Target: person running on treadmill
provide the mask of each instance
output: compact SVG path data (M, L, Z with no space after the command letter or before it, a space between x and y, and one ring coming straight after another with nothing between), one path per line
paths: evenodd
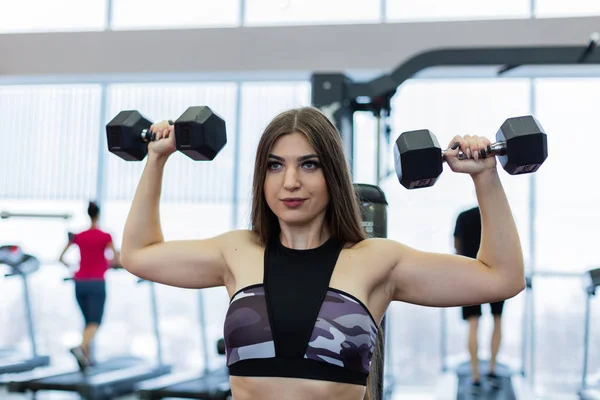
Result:
M111 267L118 267L119 253L115 248L110 234L98 228L100 209L96 203L90 201L87 211L91 221L90 228L77 234L69 234L69 240L61 254L59 260L68 267L70 266L65 262L64 257L70 246L74 244L78 246L80 254L79 268L73 277L75 284L75 295L84 319L85 324L80 345L70 349L82 371L92 365L90 354L90 346L96 333L100 326L102 321L106 299L105 272ZM112 258L107 260L105 252L108 247L112 252Z
M481 232L481 217L479 207L474 207L460 213L456 221L454 232L454 245L457 252L460 255L472 258L477 258L477 254L480 246ZM462 306L462 313L463 319L469 323L469 330L468 345L472 370L472 390L475 394L481 391L481 386L479 365L478 358L478 326L479 318L482 314L482 305ZM487 377L491 386L498 387L500 382L496 373L496 360L499 350L501 342L501 320L504 304L504 300L496 302L489 303L494 320L494 327L491 340L491 355L489 363L489 369Z

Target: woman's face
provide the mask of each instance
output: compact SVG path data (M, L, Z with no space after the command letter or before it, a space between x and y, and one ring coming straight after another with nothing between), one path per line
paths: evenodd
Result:
M268 205L279 220L287 224L296 225L308 223L316 218L325 214L329 199L329 194L321 165L315 150L310 144L304 134L297 132L280 136L276 141L268 158L267 169L264 187L265 197Z

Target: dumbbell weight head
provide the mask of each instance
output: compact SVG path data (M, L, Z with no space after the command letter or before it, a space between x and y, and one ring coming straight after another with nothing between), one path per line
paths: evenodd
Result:
M145 139L144 134L148 131L152 123L137 111L133 110L126 110L118 113L106 126L107 142L109 151L123 159L129 161L141 161L146 157L148 149L146 144L151 138Z
M413 189L433 186L442 172L442 150L434 134L428 130L415 130L402 133L395 142L394 153L395 168L400 184L408 189Z
M504 142L503 149L498 152L498 160L507 173L513 175L536 172L548 156L547 147L547 137L540 123L532 115L527 116L517 117L507 119L502 125L496 135L497 142Z
M200 161L207 160L213 160L227 143L226 126L225 121L222 117L206 106L189 107L175 122L175 132L176 148L183 153L194 160Z

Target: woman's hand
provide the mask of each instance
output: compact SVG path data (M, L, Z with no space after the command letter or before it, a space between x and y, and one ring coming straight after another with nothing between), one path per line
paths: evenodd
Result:
M163 121L151 125L150 129L155 135L155 140L150 142L148 145L148 153L159 158L166 158L176 151L176 147L174 129L174 125L172 125L167 121Z
M459 173L466 173L472 176L476 175L488 170L494 170L496 167L496 156L487 154L488 148L491 143L488 138L483 137L466 135L464 136L455 136L451 141L448 148L444 153L445 160L453 171ZM458 158L459 150L468 158L462 159Z

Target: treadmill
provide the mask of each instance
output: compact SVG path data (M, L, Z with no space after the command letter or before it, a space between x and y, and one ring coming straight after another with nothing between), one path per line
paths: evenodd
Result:
M173 374L165 377L150 381L144 382L138 385L137 392L138 397L142 400L156 400L170 398L180 398L214 400L225 400L231 397L231 391L228 371L225 366L212 371L209 368L209 361L206 330L206 322L204 312L203 292L198 290L200 332L204 350L204 369L202 372ZM221 355L225 355L225 342L221 338L217 343L217 353Z
M32 372L25 376L18 376L8 382L8 392L23 393L31 392L35 395L39 391L58 391L77 392L81 398L89 400L109 400L119 396L134 393L137 383L145 380L154 378L171 373L171 366L163 363L162 350L158 325L158 316L155 287L153 283L149 282L150 286L152 320L154 333L157 345L157 358L156 362L149 363L145 360L135 357L118 357L101 362L89 368L83 373L79 370L56 370L38 373ZM144 282L140 279L138 283Z
M207 400L227 400L232 397L228 371L226 367L222 367L215 370L206 372L199 376L197 374L175 374L158 379L153 381L141 383L138 387L137 393L140 400L157 400L171 398L206 399ZM217 345L219 354L224 355L225 351L224 339L220 339Z
M485 376L489 370L489 361L480 361L481 385L481 393L475 394L471 392L471 386L472 378L470 361L466 361L458 366L456 371L458 376L457 395L457 400L477 399L478 400L487 399L492 400L516 400L516 396L513 387L511 378L513 373L508 366L500 363L496 364L495 372L499 380L499 388L491 387L486 380Z
M13 245L5 245L0 247L0 264L4 264L10 267L10 271L4 274L6 278L13 277L19 277L23 285L23 296L26 315L28 333L31 350L31 354L23 354L13 349L4 349L0 348L0 375L5 374L19 373L32 370L38 367L43 367L49 365L50 360L48 356L38 355L34 331L34 327L28 287L28 275L35 272L39 269L40 263L38 259L29 254L25 254L19 246Z
M589 335L590 327L590 318L591 300L592 296L595 296L597 287L600 285L600 267L586 272L585 277L586 281L586 291L587 295L586 300L584 338L584 355L583 360L582 377L579 392L580 400L600 400L600 381L596 378L596 383L589 383L595 379L588 376Z

